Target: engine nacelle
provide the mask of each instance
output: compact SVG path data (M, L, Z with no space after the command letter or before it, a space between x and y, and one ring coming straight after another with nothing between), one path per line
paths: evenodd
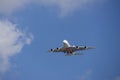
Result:
M53 51L53 49L49 50L52 51Z
M55 48L58 50L60 48Z
M80 46L76 46L77 50L79 47Z

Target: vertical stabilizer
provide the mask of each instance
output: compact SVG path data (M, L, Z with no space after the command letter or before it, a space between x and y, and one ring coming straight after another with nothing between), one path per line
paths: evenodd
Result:
M63 40L63 47L70 47L70 45L67 40Z

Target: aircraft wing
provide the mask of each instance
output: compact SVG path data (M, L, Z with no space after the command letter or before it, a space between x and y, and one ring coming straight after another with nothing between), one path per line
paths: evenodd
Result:
M49 52L64 52L63 48L56 48L54 49L50 49Z
M72 51L76 51L83 50L93 49L95 47L89 46L73 46L75 47L71 47Z
M65 47L59 48L51 49L47 52L65 52L63 53L67 52L67 50L70 50L72 52L79 51L80 50L84 50L93 49L95 47L82 46L70 46L72 47L67 47L66 49ZM69 51L68 51L68 52L69 52Z

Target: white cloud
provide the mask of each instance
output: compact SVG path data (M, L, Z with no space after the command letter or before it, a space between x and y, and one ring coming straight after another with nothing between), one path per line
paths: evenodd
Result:
M89 79L92 74L92 70L89 70L87 71L81 76L79 80L91 80Z
M60 15L63 16L70 13L71 12L76 11L74 10L79 9L89 5L89 4L97 2L99 2L102 0L0 0L0 13L4 14L8 14L11 13L16 10L20 9L22 7L26 6L27 4L34 3L38 5L45 6L53 8L56 8L60 10Z
M30 0L0 0L0 13L2 14L6 14L7 15L13 12L14 11L19 9L25 6L29 3L30 3Z
M24 33L18 29L16 24L14 24L7 20L0 20L0 73L6 72L9 68L10 66L10 58L20 52L22 48L23 48L25 44L30 44L33 37L31 36L33 35L26 36L28 35Z

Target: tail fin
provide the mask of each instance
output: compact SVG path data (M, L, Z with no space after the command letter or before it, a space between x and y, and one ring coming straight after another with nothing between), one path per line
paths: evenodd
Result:
M63 40L63 47L70 47L70 45L67 40Z

